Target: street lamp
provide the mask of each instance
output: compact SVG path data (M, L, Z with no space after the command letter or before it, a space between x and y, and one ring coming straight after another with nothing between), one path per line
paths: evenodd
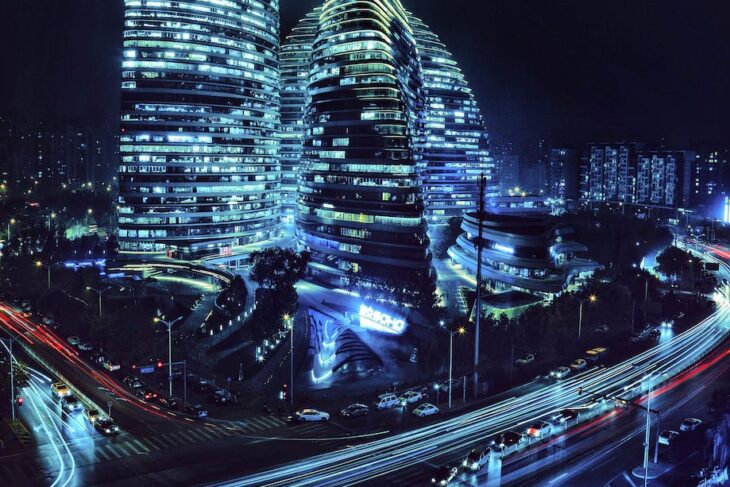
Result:
M7 238L8 242L10 241L11 233L11 225L15 225L16 221L14 218L12 218L8 221L7 228Z
M50 232L51 226L51 221L56 219L57 215L55 212L51 212L48 216L48 228Z
M590 302L591 303L595 303L597 300L597 296L593 294L586 299L581 299L580 302L579 313L578 334L578 338L580 341L581 337L582 329L583 309L583 305L586 300Z
M167 327L168 331L168 371L169 393L171 398L173 394L172 385L172 348L171 333L172 327L175 323L184 317L181 316L171 321L166 321L158 310L158 316L152 319L154 323L161 323Z
M92 291L98 294L98 300L99 318L103 317L102 316L102 297L103 293L104 293L112 288L112 286L107 286L106 288L102 289L98 289L88 286L86 288L87 291Z
M47 269L47 286L49 290L51 286L51 269L52 265L50 263L46 265L40 260L35 261L35 266L40 269L42 267Z
M453 387L452 380L453 351L453 338L455 334L463 335L465 332L465 328L462 326L456 330L450 331L449 354L449 377L448 400L448 407L451 408L452 406L452 391Z
M92 208L88 208L86 214L86 227L90 226L89 225L89 215L90 217L93 213L93 209Z
M290 383L289 390L290 410L293 411L294 405L294 325L292 317L288 314L285 314L283 317L284 322L290 331Z

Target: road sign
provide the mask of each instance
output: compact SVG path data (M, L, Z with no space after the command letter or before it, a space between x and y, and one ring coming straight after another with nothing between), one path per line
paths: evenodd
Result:
M148 366L140 367L139 370L140 374L150 374L155 372L155 366L153 365Z

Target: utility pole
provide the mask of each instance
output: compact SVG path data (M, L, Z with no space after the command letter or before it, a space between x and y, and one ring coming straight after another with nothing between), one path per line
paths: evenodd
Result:
M474 397L478 397L478 380L479 382L478 372L480 341L481 302L482 268L481 270L482 260L482 247L483 227L485 191L486 179L483 172L480 177L479 194L479 207L477 216L478 224L477 254L476 299L475 303L476 311L475 328L474 371L473 379L474 381Z
M158 323L162 323L167 327L168 333L168 372L169 394L171 398L173 394L172 379L172 347L171 332L172 328L175 323L183 318L182 315L174 320L170 321L166 321L163 316L159 315L153 319L153 322Z
M15 415L15 402L14 379L14 367L13 360L14 362L13 349L13 339L11 336L9 348L10 352L10 373L11 395L11 408L12 414L11 412L12 421L14 422L16 418Z

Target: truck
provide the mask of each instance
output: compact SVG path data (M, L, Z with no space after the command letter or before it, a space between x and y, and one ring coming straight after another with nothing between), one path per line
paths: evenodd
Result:
M597 347L586 351L584 359L591 365L595 365L599 362L604 359L608 352L608 349L604 347Z

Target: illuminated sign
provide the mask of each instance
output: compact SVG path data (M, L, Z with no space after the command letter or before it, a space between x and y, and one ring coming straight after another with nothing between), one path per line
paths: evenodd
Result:
M514 254L515 252L514 248L499 244L498 243L493 246L495 250L510 254Z
M723 220L724 223L730 223L730 197L725 197L724 205Z
M369 306L362 304L359 311L359 322L361 327L375 331L396 335L400 335L405 331L406 325L405 320L376 310Z

